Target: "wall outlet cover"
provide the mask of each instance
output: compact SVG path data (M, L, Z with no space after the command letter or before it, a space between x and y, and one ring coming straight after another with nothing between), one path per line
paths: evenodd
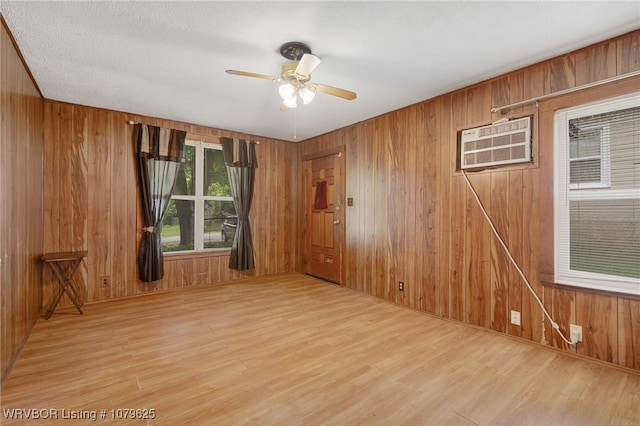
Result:
M578 325L572 324L570 324L570 340L573 342L582 342L583 340L582 331L582 327Z
M520 312L511 310L511 324L517 325L521 325L521 316Z

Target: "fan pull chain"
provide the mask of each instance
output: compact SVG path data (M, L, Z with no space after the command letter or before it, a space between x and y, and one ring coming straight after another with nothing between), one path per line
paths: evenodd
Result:
M294 140L297 139L297 108L294 108L294 123L293 136Z

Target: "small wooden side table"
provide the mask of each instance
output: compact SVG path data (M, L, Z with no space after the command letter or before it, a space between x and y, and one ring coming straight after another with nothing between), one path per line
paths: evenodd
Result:
M60 289L54 301L45 314L46 319L50 318L58 304L63 294L66 293L78 311L83 314L82 308L83 304L81 295L73 280L74 275L83 258L87 256L87 251L77 251L73 252L68 252L50 253L46 254L41 257L42 262L50 265L59 283Z

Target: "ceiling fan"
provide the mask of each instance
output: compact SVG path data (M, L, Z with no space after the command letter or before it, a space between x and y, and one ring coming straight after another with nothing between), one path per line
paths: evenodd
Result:
M297 97L301 98L304 104L309 104L314 98L317 91L348 100L356 99L356 93L351 91L319 83L310 82L312 71L320 64L321 60L311 53L311 49L306 44L299 42L289 42L280 46L280 54L291 61L283 65L280 77L275 77L267 75L235 70L225 70L228 74L258 78L280 83L279 92L282 101L281 110L285 111L297 107Z

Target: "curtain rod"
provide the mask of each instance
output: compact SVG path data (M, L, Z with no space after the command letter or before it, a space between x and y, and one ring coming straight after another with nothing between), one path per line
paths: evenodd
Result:
M145 123L136 122L132 120L130 120L126 122L130 125L140 124L144 124ZM260 141L255 141L255 143L259 145L260 143ZM218 137L216 136L210 136L213 137ZM209 136L211 135L207 135L205 136Z
M640 70L605 79L575 87L544 95L526 100L499 107L493 107L490 109L491 113L501 112L502 110L525 104L531 103L550 98L597 86L635 76L640 75Z

